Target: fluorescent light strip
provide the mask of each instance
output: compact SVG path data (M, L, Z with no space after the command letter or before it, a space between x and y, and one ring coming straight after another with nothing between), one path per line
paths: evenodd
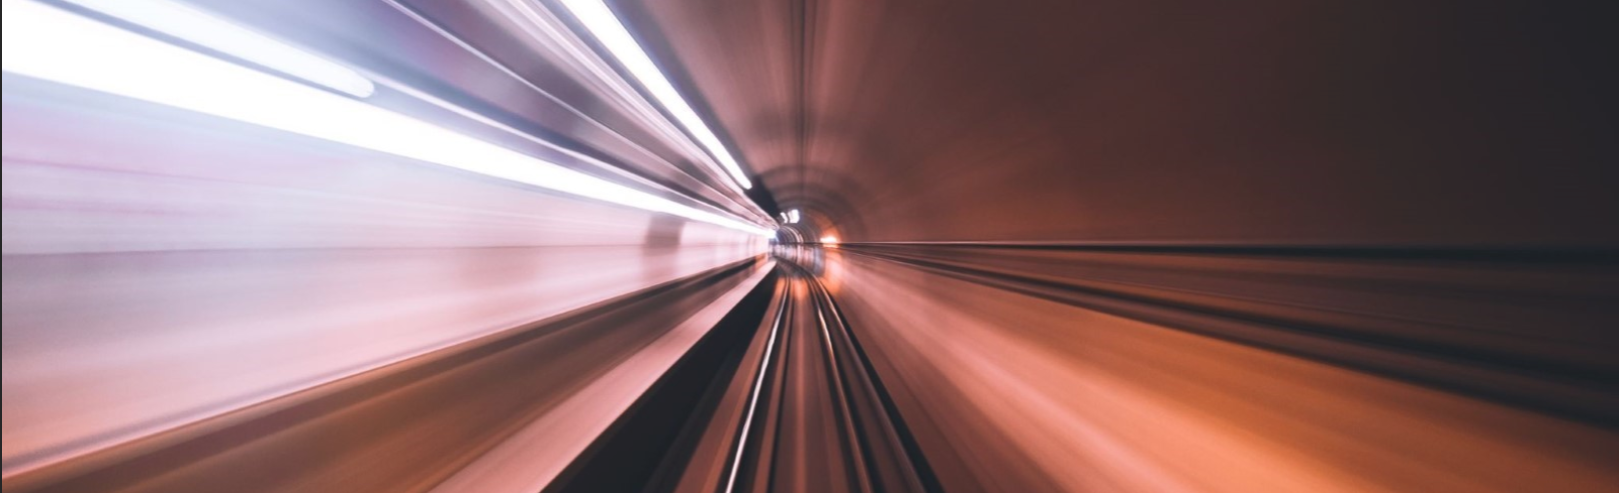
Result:
M243 28L230 22L181 4L162 0L63 0L68 3L89 9L128 22L210 48L331 89L362 98L372 95L375 89L373 82L349 68Z
M683 98L602 0L561 0L561 2L656 99L712 154L745 190L753 187L738 163L696 112Z
M748 223L692 207L575 171L400 114L149 38L29 0L4 0L0 31L0 62L4 71L232 119L617 204L679 216L768 237L772 231Z

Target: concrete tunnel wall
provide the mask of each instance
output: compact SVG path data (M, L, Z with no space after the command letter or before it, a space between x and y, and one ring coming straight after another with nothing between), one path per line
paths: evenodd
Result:
M1619 197L1610 190L1619 169L1619 131L1612 88L1619 80L1610 52L1614 34L1595 19L1613 17L1597 4L1496 2L1246 2L1198 5L1125 2L890 3L886 2L633 2L623 3L628 18L666 60L678 60L692 91L705 99L783 206L818 209L836 224L859 224L848 241L1146 241L1298 244L1615 245Z

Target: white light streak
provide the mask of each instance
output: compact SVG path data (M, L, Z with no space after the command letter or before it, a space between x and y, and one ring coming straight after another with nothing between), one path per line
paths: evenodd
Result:
M0 61L4 71L232 119L635 208L670 214L768 237L771 230L613 183L400 114L149 38L49 6L26 0L4 0Z
M715 134L657 67L607 5L600 0L561 0L563 4L591 33L652 95L716 159L742 188L748 189L753 186L736 160Z
M162 0L65 0L66 2L219 51L322 86L361 98L373 95L375 88L373 82L351 69L184 5Z

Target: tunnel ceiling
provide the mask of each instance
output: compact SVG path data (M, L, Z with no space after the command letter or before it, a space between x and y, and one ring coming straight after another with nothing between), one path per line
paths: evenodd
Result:
M1534 10L1528 6L1289 2L1197 3L1127 2L951 2L624 0L615 5L678 83L705 105L783 208L800 207L827 220L852 240L1202 241L1516 244L1528 241L1613 244L1619 205L1610 189L1618 156L1612 97L1600 93L1616 73L1595 47L1608 36L1588 12Z

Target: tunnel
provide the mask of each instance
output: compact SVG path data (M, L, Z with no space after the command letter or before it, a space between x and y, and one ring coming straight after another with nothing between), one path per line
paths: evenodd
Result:
M3 0L3 489L10 492L808 492L1510 492L1619 492L1619 50L1619 3L1578 1L662 0Z

